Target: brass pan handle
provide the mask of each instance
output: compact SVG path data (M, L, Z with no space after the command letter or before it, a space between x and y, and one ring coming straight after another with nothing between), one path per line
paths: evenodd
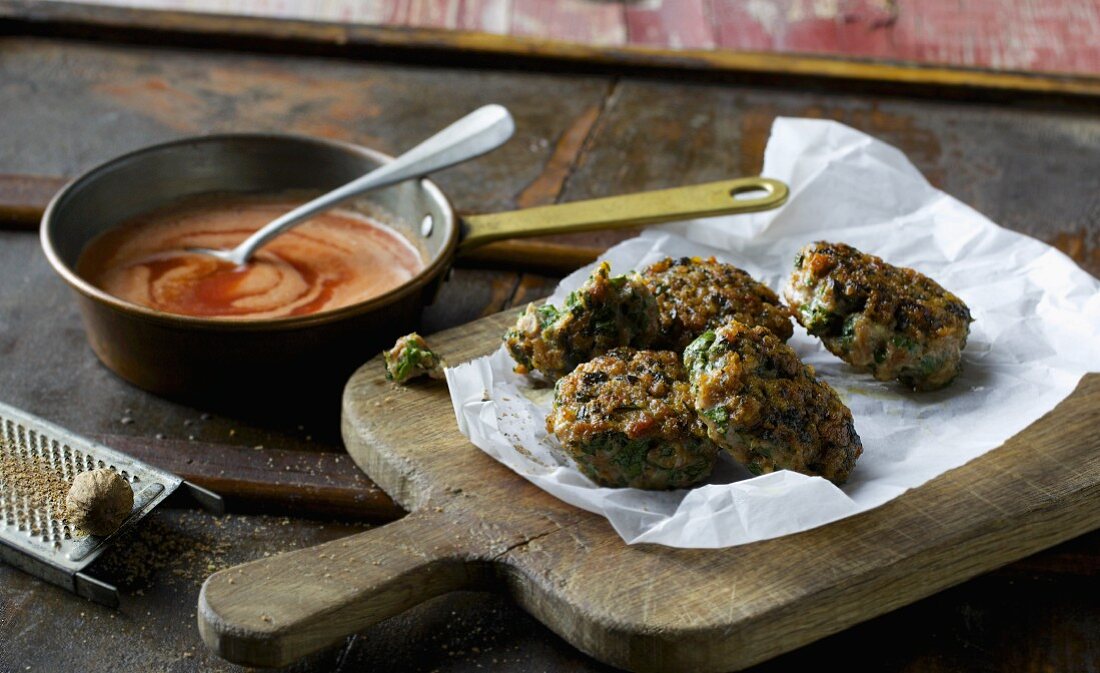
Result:
M689 219L768 210L782 205L788 199L788 188L784 183L769 178L751 177L676 188L652 191L497 213L467 216L463 217L463 236L458 247L459 254L494 241L543 235L634 227ZM735 195L764 191L763 196L738 200Z

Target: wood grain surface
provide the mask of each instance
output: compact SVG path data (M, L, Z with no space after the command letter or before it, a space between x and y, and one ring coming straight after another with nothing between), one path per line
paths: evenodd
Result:
M381 521L391 521L405 514L385 492L367 478L344 453L257 447L247 447L221 442L198 442L185 439L148 438L111 434L94 436L95 440L134 457L151 463L221 494L228 499L227 506L232 510L273 514Z
M214 574L205 583L199 601L200 631L209 647L234 662L251 665L285 665L440 593L497 582L503 584L519 604L578 648L607 663L634 671L720 671L740 669L773 657L1100 526L1100 437L1093 430L1100 421L1100 375L1088 375L1069 399L1002 446L874 510L803 533L723 550L684 550L651 545L626 546L604 519L559 502L479 451L458 432L446 388L436 382L397 388L384 379L380 358L363 365L344 390L343 440L358 465L412 514L399 524L313 548L265 559ZM446 361L459 362L491 352L517 312L511 311L430 337Z
M1093 38L1100 29L1100 9L1093 4L1061 0L1002 0L995 2L972 0L925 0L916 3L893 0L835 0L831 2L808 0L617 0L377 0L367 3L350 0L322 0L310 2L273 2L266 0L119 0L81 0L89 5L120 4L144 9L228 13L272 18L372 24L396 28L430 28L533 37L598 46L644 45L672 50L682 49L827 54L842 57L892 59L922 64L1090 74L1100 73L1100 48Z
M249 37L184 41L174 27L146 19L146 47L102 24L89 25L85 40L46 39L53 26L37 26L34 37L21 36L28 22L0 20L0 173L71 177L119 153L188 134L237 130L287 130L372 144L397 152L451 118L491 99L507 104L521 123L516 139L485 163L473 162L438 176L460 211L483 212L705 181L756 172L774 115L821 116L840 120L898 146L932 182L996 220L1059 247L1092 273L1100 276L1100 236L1093 192L1079 188L1079 181L1100 172L1096 111L1046 96L1009 106L890 93L839 91L772 76L754 85L742 78L692 83L690 70L620 74L613 65L585 66L505 57L502 61L450 53L428 66L423 55L393 63L399 46L368 52L325 31L338 58L307 55L291 26L285 38L257 46ZM206 650L195 631L194 606L209 565L217 568L362 529L303 519L316 501L293 500L319 453L337 476L342 449L337 404L318 413L250 415L173 403L128 386L101 367L87 348L73 300L41 256L36 233L0 224L0 397L86 435L127 439L197 478L218 478L233 507L289 513L290 519L232 515L232 522L173 511L153 513L158 526L118 553L117 562L148 566L150 579L134 584L114 566L93 568L96 576L121 583L124 596L120 613L89 605L13 569L0 565L0 671L44 670L98 673L118 670L243 671ZM1084 670L1100 657L1100 614L1091 591L1100 570L1100 533L1092 533L756 667L766 673L839 665L854 673L914 673ZM460 592L435 599L345 640L341 645L298 665L295 671L470 672L481 670L570 672L611 670L557 637L502 594ZM558 280L538 272L473 268L480 260L466 260L422 315L424 334L456 325L547 295ZM582 236L566 246L600 250L613 239ZM163 548L172 561L145 562L144 551ZM269 452L284 471L264 470ZM247 498L264 484L263 501ZM319 488L311 498L335 492Z
M370 58L442 65L529 69L539 67L611 74L628 70L668 77L702 79L723 78L741 83L839 88L937 97L1009 100L1057 97L1065 102L1079 98L1093 99L1100 95L1100 81L1094 70L1043 73L909 64L897 61L842 58L803 53L701 49L676 49L619 43L620 26L607 24L607 3L594 1L530 2L534 34L543 26L567 26L593 34L594 44L522 35L456 31L412 25L398 29L378 25L171 11L148 11L121 7L29 0L0 0L0 32L76 37L157 44L194 45ZM1067 24L1085 31L1081 46L1088 44L1088 20ZM752 23L735 17L725 24L752 28ZM731 39L720 23L715 31L718 41ZM1082 53L1077 45L1066 52L1073 55ZM765 6L770 0L749 4Z
M36 230L40 221L42 213L51 198L67 182L64 178L49 176L0 174L0 227Z

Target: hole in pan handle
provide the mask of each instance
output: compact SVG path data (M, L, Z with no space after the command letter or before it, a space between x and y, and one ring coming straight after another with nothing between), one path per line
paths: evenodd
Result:
M491 242L526 237L634 227L714 216L763 211L781 206L788 197L788 186L777 180L760 177L750 177L676 188L644 192L499 213L467 216L463 217L463 236L458 248L460 254Z

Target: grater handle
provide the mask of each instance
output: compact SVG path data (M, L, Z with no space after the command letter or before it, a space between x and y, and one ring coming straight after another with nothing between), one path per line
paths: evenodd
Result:
M470 560L465 537L443 532L446 528L430 514L414 513L385 526L306 549L280 554L217 572L206 579L200 594L197 616L200 633L207 646L224 659L247 666L280 667L332 645L350 635L438 595L477 585L486 569Z

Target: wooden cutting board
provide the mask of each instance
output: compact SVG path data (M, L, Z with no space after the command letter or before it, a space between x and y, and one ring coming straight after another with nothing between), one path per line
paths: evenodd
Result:
M223 657L246 665L281 666L441 593L463 588L504 588L523 607L578 648L607 663L635 671L719 671L739 669L788 651L1100 526L1100 375L1088 375L1071 397L1005 445L874 510L803 533L722 550L688 550L623 543L604 519L557 501L484 454L459 434L445 384L434 382L400 388L385 381L379 359L365 364L350 380L344 393L343 432L348 451L360 467L411 513L395 523L317 547L268 558L214 574L205 583L199 601L198 623L205 642ZM452 364L492 352L517 311L509 311L430 337L430 341Z

